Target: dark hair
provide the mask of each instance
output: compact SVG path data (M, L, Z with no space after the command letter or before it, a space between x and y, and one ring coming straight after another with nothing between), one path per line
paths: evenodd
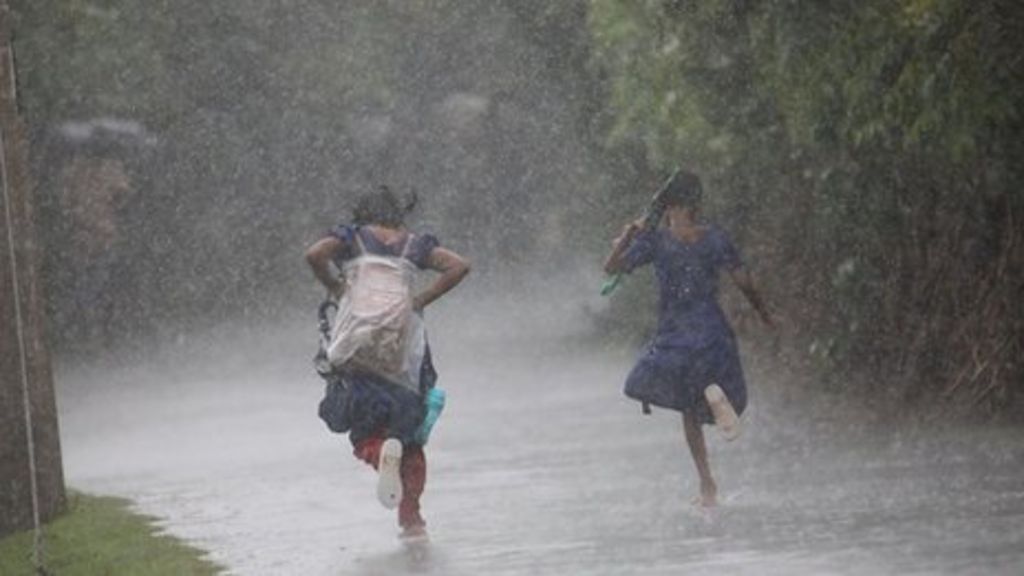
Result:
M364 194L359 197L352 212L353 223L357 225L379 225L391 228L396 228L404 225L404 219L416 206L418 198L415 192L411 192L404 203L387 185L380 185L376 190Z
M686 171L679 171L669 184L664 197L665 204L669 206L678 206L683 207L696 208L700 206L703 194L702 186L699 178L696 174Z

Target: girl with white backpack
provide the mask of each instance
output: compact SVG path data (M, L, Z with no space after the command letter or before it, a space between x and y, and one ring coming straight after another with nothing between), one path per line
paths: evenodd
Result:
M325 351L328 391L320 407L320 415L334 432L348 432L356 455L379 471L378 496L386 507L398 507L398 518L403 537L424 537L426 533L418 502L425 485L426 467L423 422L436 378L422 320L422 310L459 284L469 271L467 260L442 246L434 235L413 233L405 227L404 218L415 204L415 198L404 205L393 192L384 186L358 199L351 223L337 226L308 249L305 258L338 307ZM441 275L423 292L413 294L413 277L419 270L434 270ZM332 262L341 272L340 276L331 271Z

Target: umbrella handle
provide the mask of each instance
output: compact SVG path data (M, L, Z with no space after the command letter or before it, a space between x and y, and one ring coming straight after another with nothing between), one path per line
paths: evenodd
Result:
M602 286L600 292L601 296L607 296L611 294L617 287L620 283L623 275L620 273L612 276L607 279Z

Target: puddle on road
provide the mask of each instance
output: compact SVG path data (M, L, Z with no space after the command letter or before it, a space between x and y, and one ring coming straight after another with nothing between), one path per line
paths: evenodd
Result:
M347 439L329 434L314 415L321 388L301 360L262 371L260 379L215 380L164 373L157 376L175 380L173 394L151 381L152 392L105 373L101 384L62 376L62 429L68 481L77 488L133 498L141 511L158 516L168 531L206 549L235 574L369 575L418 574L472 575L595 574L1024 574L1024 437L1010 430L938 431L903 435L815 423L813 433L802 429L786 411L755 395L744 439L728 445L712 437L710 447L725 506L711 518L693 513L688 502L697 489L677 416L662 412L645 418L618 392L629 361L576 354L545 358L536 354L520 362L453 362L441 375L452 401L428 449L429 473L424 505L432 543L411 549L398 542L394 514L380 508L373 497L373 472L351 457Z

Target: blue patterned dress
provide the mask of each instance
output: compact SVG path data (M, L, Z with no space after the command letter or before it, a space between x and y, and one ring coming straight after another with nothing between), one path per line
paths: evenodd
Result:
M742 263L738 252L726 233L716 226L710 226L699 240L689 244L677 238L664 228L640 232L624 255L626 272L647 264L653 264L659 288L658 320L656 334L641 355L625 382L625 395L648 404L682 412L693 411L702 423L711 423L712 419L703 394L706 387L714 383L723 389L738 414L742 413L747 403L746 387L734 334L717 300L718 278L722 270L731 271L741 267Z

